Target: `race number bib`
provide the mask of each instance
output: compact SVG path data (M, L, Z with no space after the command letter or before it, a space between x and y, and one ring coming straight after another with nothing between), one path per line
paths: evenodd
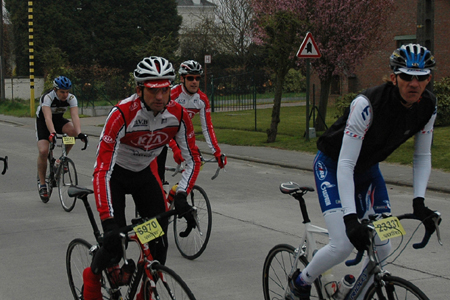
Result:
M388 217L390 218L386 218L373 222L373 224L378 235L381 241L392 238L404 235L405 231L398 218L396 217Z
M68 136L64 136L63 139L63 144L66 145L71 145L75 144L75 138L73 137Z
M165 234L164 233L164 232L160 225L158 221L155 218L148 221L133 228L137 235L141 243L144 244L149 242Z

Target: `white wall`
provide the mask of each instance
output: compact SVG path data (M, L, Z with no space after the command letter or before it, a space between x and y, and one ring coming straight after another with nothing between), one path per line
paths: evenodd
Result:
M19 98L25 100L30 100L30 81L29 77L14 77L12 81L11 78L5 78L5 99ZM44 77L35 77L34 82L34 97L39 98L42 93L44 89Z

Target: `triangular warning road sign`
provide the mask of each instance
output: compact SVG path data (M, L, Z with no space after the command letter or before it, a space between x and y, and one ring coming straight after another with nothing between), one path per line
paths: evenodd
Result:
M313 38L311 33L309 32L308 32L305 37L301 45L297 54L297 57L302 58L320 58L321 56L318 47Z

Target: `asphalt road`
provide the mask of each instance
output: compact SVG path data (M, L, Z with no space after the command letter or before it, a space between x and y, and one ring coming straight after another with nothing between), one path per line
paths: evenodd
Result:
M226 172L221 172L218 178L210 181L216 167L212 164L206 165L197 182L208 194L212 203L213 215L212 235L206 251L197 260L189 261L181 257L176 248L170 231L168 265L184 279L198 299L248 299L253 300L262 299L261 274L265 255L277 243L298 244L303 229L297 203L290 197L280 193L278 187L281 182L294 181L303 184L313 185L312 172L233 159L229 158ZM80 236L93 243L94 238L83 206L79 202L72 212L68 213L63 210L55 193L46 205L40 201L36 187L36 163L37 153L34 129L32 125L20 126L0 122L1 137L0 157L8 156L10 167L5 175L0 175L1 204L0 235L0 300L21 299L72 299L66 275L65 256L67 246L72 239ZM394 274L412 280L432 299L448 299L446 286L450 283L450 261L450 226L448 220L450 213L450 194L428 192L427 199L428 207L440 210L444 218L441 229L444 246L439 246L434 236L429 245L424 250L414 250L409 244L395 262L386 268ZM91 177L95 158L96 140L94 136L87 150L81 151L82 144L76 144L70 155L77 167L80 185L92 187ZM389 185L394 213L402 213L411 211L412 188ZM324 226L315 193L306 196L311 218L316 225ZM339 277L347 273L357 274L359 267L349 268L340 266L335 269L335 275ZM418 223L406 220L403 224L407 232L404 244L414 231ZM135 209L131 200L127 212L130 219ZM412 240L419 241L423 232L421 227ZM399 238L392 241L395 245L399 243Z

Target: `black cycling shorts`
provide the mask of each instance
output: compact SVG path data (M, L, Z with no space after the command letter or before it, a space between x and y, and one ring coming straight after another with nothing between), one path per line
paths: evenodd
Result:
M47 127L45 122L45 118L41 118L37 117L36 122L37 140L48 140L50 133ZM70 122L68 119L63 118L63 114L59 114L57 115L53 115L52 118L53 124L55 129L57 133L62 134L63 134L62 129L64 125Z

